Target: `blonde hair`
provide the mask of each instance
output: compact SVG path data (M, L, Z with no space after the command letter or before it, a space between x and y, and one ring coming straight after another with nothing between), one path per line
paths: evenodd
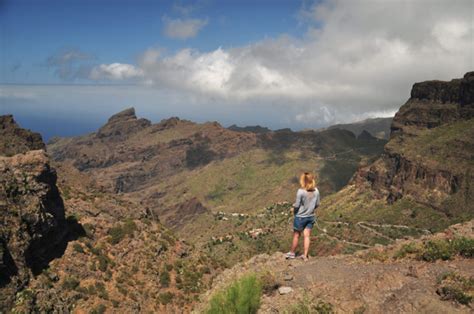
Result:
M301 174L299 182L301 187L307 191L314 191L316 186L315 176L311 173L307 172L305 172Z

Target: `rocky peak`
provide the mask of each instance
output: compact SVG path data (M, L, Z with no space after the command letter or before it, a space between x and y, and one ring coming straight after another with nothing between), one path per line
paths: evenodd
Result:
M135 120L137 119L135 111L136 110L132 107L125 109L122 111L111 116L108 121L110 124L110 122L119 121L129 120L130 119Z
M110 140L122 140L126 137L152 125L149 120L141 118L142 119L137 119L134 108L128 108L110 117L107 123L99 129L97 133L97 137L102 138L106 138Z
M7 156L12 156L20 153L24 153L30 150L45 149L45 145L40 134L24 129L20 128L14 119L12 115L5 115L0 117L0 155Z

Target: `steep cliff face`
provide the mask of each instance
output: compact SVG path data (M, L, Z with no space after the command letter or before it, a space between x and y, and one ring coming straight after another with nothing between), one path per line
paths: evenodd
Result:
M454 79L448 82L442 81L427 81L414 84L411 93L411 97L400 109L394 117L391 128L392 132L392 137L410 133L417 129L429 129L437 127L447 123L452 123L461 120L467 120L474 117L474 72L467 72L462 79Z
M385 147L383 156L373 164L360 170L354 178L355 183L369 182L373 190L381 197L385 197L390 204L408 195L418 202L443 212L449 216L469 216L474 214L473 202L474 194L471 184L474 178L474 71L465 75L463 79L456 79L449 82L433 81L417 83L413 86L411 97L400 109L393 120L391 138Z
M50 167L48 158L43 150L36 150L8 157L0 157L0 270L0 288L2 292L0 299L0 308L9 308L16 293L27 285L32 275L37 274L55 257L60 256L65 249L67 230L63 202L56 186L56 172Z

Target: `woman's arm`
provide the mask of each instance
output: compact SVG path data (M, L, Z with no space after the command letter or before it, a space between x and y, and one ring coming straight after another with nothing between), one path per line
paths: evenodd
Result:
M297 192L296 196L296 200L294 204L293 203L293 208L294 210L298 210L301 204L302 198L302 194L300 188Z
M320 195L319 191L317 191L316 196L315 208L318 208L320 204Z

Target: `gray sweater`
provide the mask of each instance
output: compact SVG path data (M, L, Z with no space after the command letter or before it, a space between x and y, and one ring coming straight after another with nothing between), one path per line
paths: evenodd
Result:
M297 217L310 217L315 215L315 210L320 204L320 196L319 192L317 188L313 191L307 191L301 188L297 190L296 202L292 205L295 209L295 213Z

